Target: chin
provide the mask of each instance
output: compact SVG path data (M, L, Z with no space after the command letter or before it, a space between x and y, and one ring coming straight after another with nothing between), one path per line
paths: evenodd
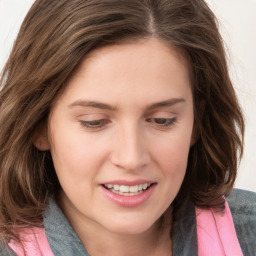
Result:
M152 228L156 222L152 222L148 220L145 218L141 220L142 219L137 218L136 220L126 220L124 219L119 221L109 222L108 223L108 227L106 227L110 232L119 234L128 235L137 235L145 232Z

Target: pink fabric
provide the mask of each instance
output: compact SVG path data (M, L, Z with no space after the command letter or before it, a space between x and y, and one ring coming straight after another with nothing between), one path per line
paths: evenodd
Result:
M18 256L54 256L50 248L45 232L43 228L32 228L30 229L26 229L21 232L19 232L19 236L22 242L22 244L19 243L13 240L10 241L8 245L17 255Z
M198 241L198 256L242 256L243 254L240 247L236 234L231 214L229 207L227 203L225 203L225 209L224 213L216 212L212 210L204 210L196 208L197 235Z
M212 210L204 210L196 208L197 235L198 241L198 256L243 256L236 234L232 218L228 204L226 202L224 213L216 212ZM54 256L50 248L45 232L43 228L33 228L29 229L26 229L18 233L23 244L21 244L13 240L10 241L8 245L18 256Z

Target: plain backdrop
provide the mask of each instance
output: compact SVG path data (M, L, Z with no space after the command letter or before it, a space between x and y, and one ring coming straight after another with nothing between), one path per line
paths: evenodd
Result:
M239 168L238 178L236 183L236 187L256 191L256 0L206 0L218 18L220 29L226 45L231 77L245 115L246 121L245 149L244 156ZM0 0L0 68L1 70L7 58L20 26L28 10L34 1L32 0Z

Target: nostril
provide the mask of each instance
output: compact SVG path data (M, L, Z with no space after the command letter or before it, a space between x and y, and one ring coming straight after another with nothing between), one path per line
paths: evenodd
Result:
M140 153L130 153L128 154L120 152L116 152L115 154L112 154L111 159L111 163L116 166L125 170L131 171L139 169L148 165L150 161L150 157L144 152Z

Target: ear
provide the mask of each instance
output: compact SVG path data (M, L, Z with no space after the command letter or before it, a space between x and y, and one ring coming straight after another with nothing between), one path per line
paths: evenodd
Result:
M43 151L48 151L50 149L50 145L48 137L47 125L39 125L35 131L32 137L32 141L34 145L38 150Z
M201 122L201 118L195 118L194 123L194 124L191 137L190 146L192 146L196 143L199 138L200 134L200 127L199 122ZM201 113L200 117L201 115L202 117L205 110L205 107L206 103L203 99L200 103L200 108L199 106Z
M197 124L195 123L193 127L191 138L190 143L191 148L197 141L199 137L199 128Z

